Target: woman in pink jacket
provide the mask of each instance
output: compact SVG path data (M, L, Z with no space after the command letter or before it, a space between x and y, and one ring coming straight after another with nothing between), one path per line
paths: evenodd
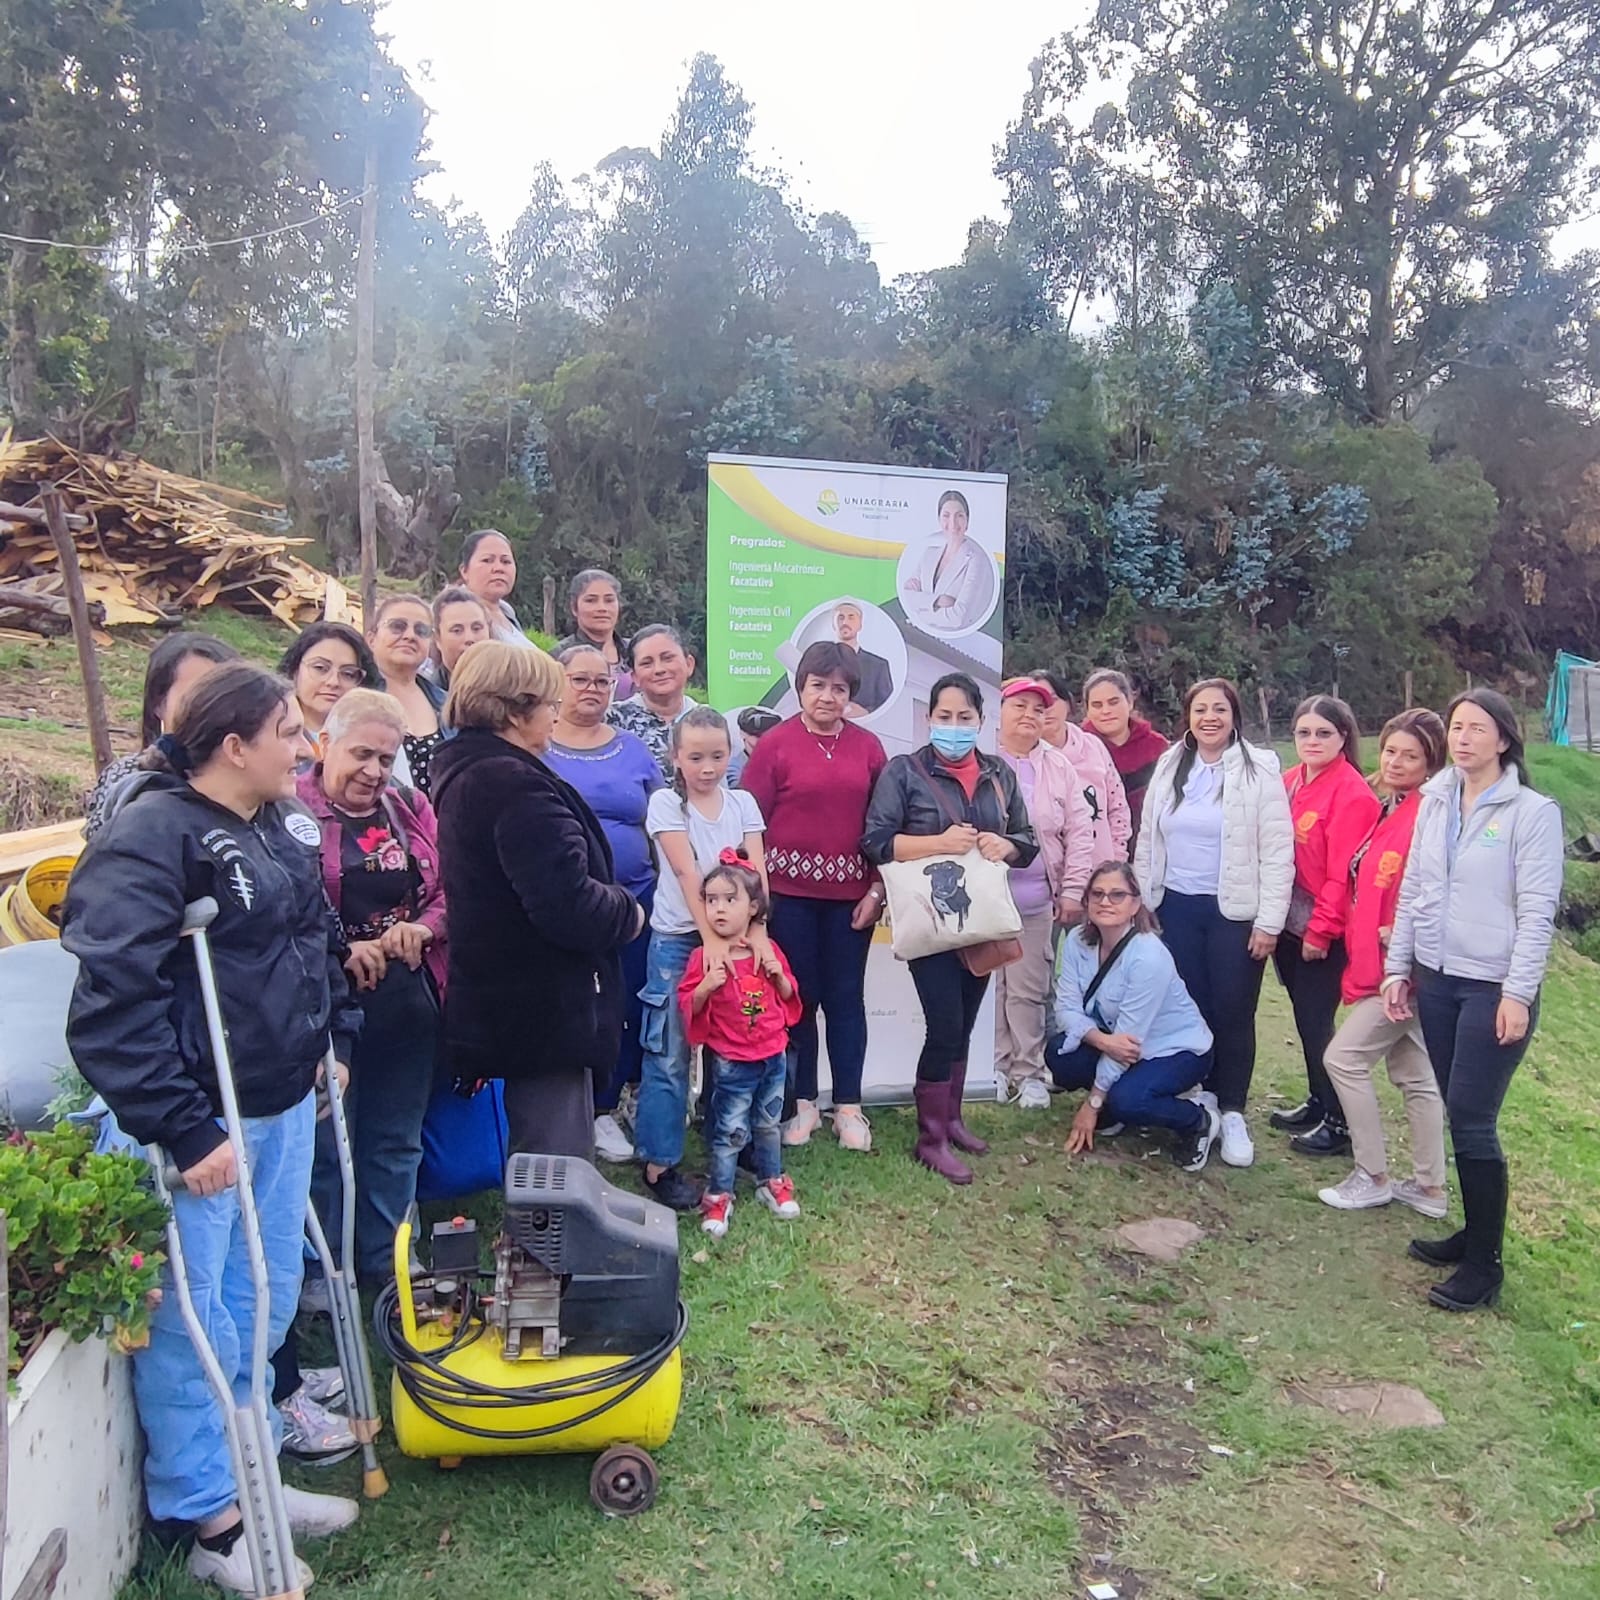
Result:
M1041 737L1044 718L1055 698L1049 684L1033 677L1010 680L1002 690L997 754L1014 772L1041 850L1030 866L1011 869L1011 892L1022 919L1023 959L998 970L996 990L996 1070L1021 1108L1035 1110L1049 1106L1049 1078L1044 1059L1047 996L1051 985L1055 929L1080 919L1082 895L1095 861L1095 829L1079 776L1065 755Z
M1129 860L1133 821L1125 787L1109 746L1103 740L1071 721L1074 709L1071 688L1063 675L1049 670L1035 670L1028 676L1048 686L1055 698L1045 711L1041 733L1044 741L1063 752L1076 771L1093 827L1092 865Z

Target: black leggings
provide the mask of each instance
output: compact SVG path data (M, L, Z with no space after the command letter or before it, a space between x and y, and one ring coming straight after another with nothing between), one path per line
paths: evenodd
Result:
M1343 939L1333 940L1324 959L1307 961L1302 953L1302 938L1286 931L1279 938L1273 958L1278 978L1289 996L1304 1055L1309 1097L1318 1104L1326 1119L1342 1128L1344 1124L1342 1106L1325 1067L1324 1057L1335 1032L1335 1019L1340 1001L1342 976L1347 962Z
M948 1082L955 1064L966 1058L975 1021L988 986L989 976L977 977L969 972L957 953L948 951L913 959L908 964L925 1015L926 1038L916 1066L918 1082Z

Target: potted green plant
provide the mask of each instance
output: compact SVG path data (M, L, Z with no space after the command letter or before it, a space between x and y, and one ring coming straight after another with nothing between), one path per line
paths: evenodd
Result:
M65 1123L50 1132L14 1134L0 1146L0 1209L6 1216L8 1271L8 1447L10 1466L6 1512L6 1586L9 1591L41 1550L65 1559L54 1585L55 1600L112 1600L136 1560L143 1510L140 1470L142 1451L126 1352L148 1339L148 1320L163 1258L165 1210L145 1182L148 1167L136 1155L95 1153L89 1130Z

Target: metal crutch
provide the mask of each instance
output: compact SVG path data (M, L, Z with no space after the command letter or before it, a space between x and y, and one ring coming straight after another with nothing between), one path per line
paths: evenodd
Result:
M182 1181L162 1151L151 1149L156 1191L168 1206L167 1246L182 1319L217 1400L231 1456L253 1582L258 1595L273 1600L301 1600L302 1591L267 1405L269 1283L265 1255L250 1177L248 1159L206 929L219 913L216 900L208 897L186 905L181 934L192 940L226 1130L237 1164L236 1194L247 1247L254 1297L249 1400L240 1405L195 1308L187 1276L181 1233L170 1199Z
M337 1267L314 1204L308 1199L305 1230L321 1263L328 1287L330 1311L338 1362L345 1382L349 1426L361 1445L363 1464L363 1495L372 1500L386 1494L389 1483L376 1455L375 1440L381 1426L355 1275L355 1183L352 1144L331 1044L324 1058L323 1071L341 1179L341 1258Z

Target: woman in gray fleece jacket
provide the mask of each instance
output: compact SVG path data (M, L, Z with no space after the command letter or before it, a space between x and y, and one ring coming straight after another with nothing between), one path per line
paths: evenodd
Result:
M1502 1281L1501 1251L1507 1206L1507 1168L1496 1130L1500 1107L1533 1031L1562 881L1563 831L1559 805L1529 787L1521 735L1510 702L1492 689L1472 689L1452 700L1445 715L1451 765L1425 785L1385 964L1384 996L1391 1021L1407 1020L1414 1002L1430 1058L1446 1103L1466 1226L1448 1239L1411 1241L1410 1255L1433 1266L1455 1265L1455 1273L1429 1291L1432 1304L1462 1312L1495 1303Z

